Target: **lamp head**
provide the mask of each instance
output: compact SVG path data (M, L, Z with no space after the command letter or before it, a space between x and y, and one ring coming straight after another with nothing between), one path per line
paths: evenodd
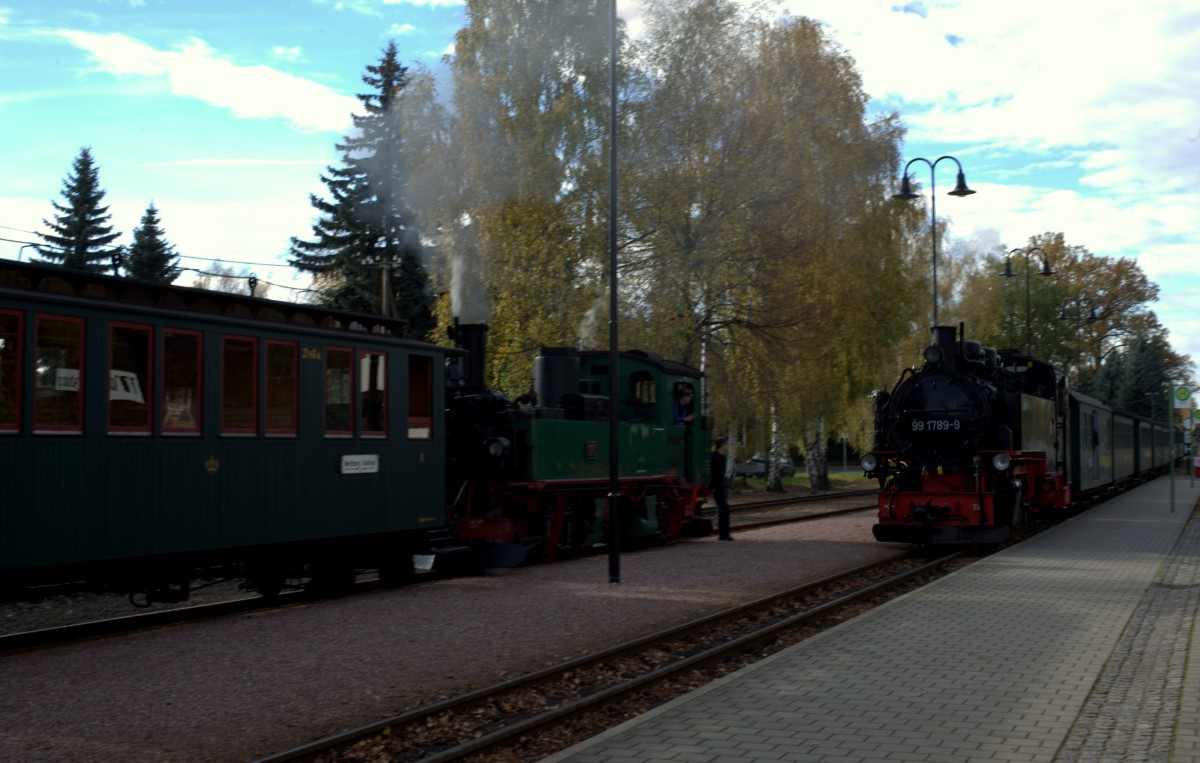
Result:
M967 187L964 173L960 170L957 174L957 178L956 187L947 195L963 197L976 193L975 191Z
M1042 268L1039 272L1040 275L1045 276L1051 276L1055 274L1051 267L1048 259L1044 259Z
M917 197L920 195L913 191L908 175L906 174L903 178L901 188L898 193L893 194L892 198L901 199L912 199Z
M1006 259L1005 269L1001 275L1007 278L1011 278L1015 276L1015 274L1013 271L1011 263L1011 256Z

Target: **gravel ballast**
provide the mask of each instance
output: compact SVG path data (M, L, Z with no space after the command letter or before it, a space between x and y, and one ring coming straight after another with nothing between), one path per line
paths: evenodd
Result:
M790 586L894 555L899 547L872 540L873 513L865 513L744 532L731 544L708 539L622 554L620 584L610 584L607 555L514 570L499 576L465 577L203 623L188 624L0 658L0 761L250 761L447 696L478 687Z

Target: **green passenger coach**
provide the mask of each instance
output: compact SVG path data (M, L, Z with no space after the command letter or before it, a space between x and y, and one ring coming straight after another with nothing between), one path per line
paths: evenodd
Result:
M224 293L149 284L40 265L0 263L0 458L6 491L0 514L0 583L4 589L47 580L138 580L149 601L185 598L193 569L239 567L254 587L271 594L300 571L336 586L347 582L357 567L378 568L386 579L404 580L412 573L412 554L424 552L426 529L445 524L444 366L451 349L400 338L403 324L394 320Z

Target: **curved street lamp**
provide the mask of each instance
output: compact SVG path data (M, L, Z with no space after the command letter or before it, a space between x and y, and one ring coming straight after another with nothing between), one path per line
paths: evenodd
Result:
M1015 277L1011 263L1011 255L1019 253L1026 256L1025 278L1026 282L1026 341L1025 350L1026 354L1031 354L1031 292L1029 272L1029 260L1035 252L1040 252L1043 259L1043 265L1038 274L1045 276L1051 276L1055 274L1051 268L1047 253L1039 247L1033 247L1027 250L1017 248L1010 250L1007 256L1005 270L1001 275L1007 278Z
M893 194L892 198L901 199L916 199L920 194L913 191L909 177L909 169L914 162L923 162L930 167L931 179L930 187L931 211L932 272L933 278L933 325L938 326L937 248L936 213L935 178L937 165L944 160L952 160L958 168L956 187L947 195L962 197L977 193L967 187L961 163L954 156L943 156L932 162L924 157L913 158L905 165L901 188L898 193Z

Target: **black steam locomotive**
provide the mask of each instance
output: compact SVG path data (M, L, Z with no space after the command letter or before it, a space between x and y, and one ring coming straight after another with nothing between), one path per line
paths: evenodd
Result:
M1014 351L990 349L961 337L962 328L936 326L921 369L905 371L891 392L879 391L875 399L875 438L873 450L862 458L863 470L880 481L878 523L872 528L877 541L927 544L996 543L1043 512L1064 509L1081 495L1165 471L1170 459L1170 425L1115 410L1100 401L1069 390L1065 376L1049 364Z

